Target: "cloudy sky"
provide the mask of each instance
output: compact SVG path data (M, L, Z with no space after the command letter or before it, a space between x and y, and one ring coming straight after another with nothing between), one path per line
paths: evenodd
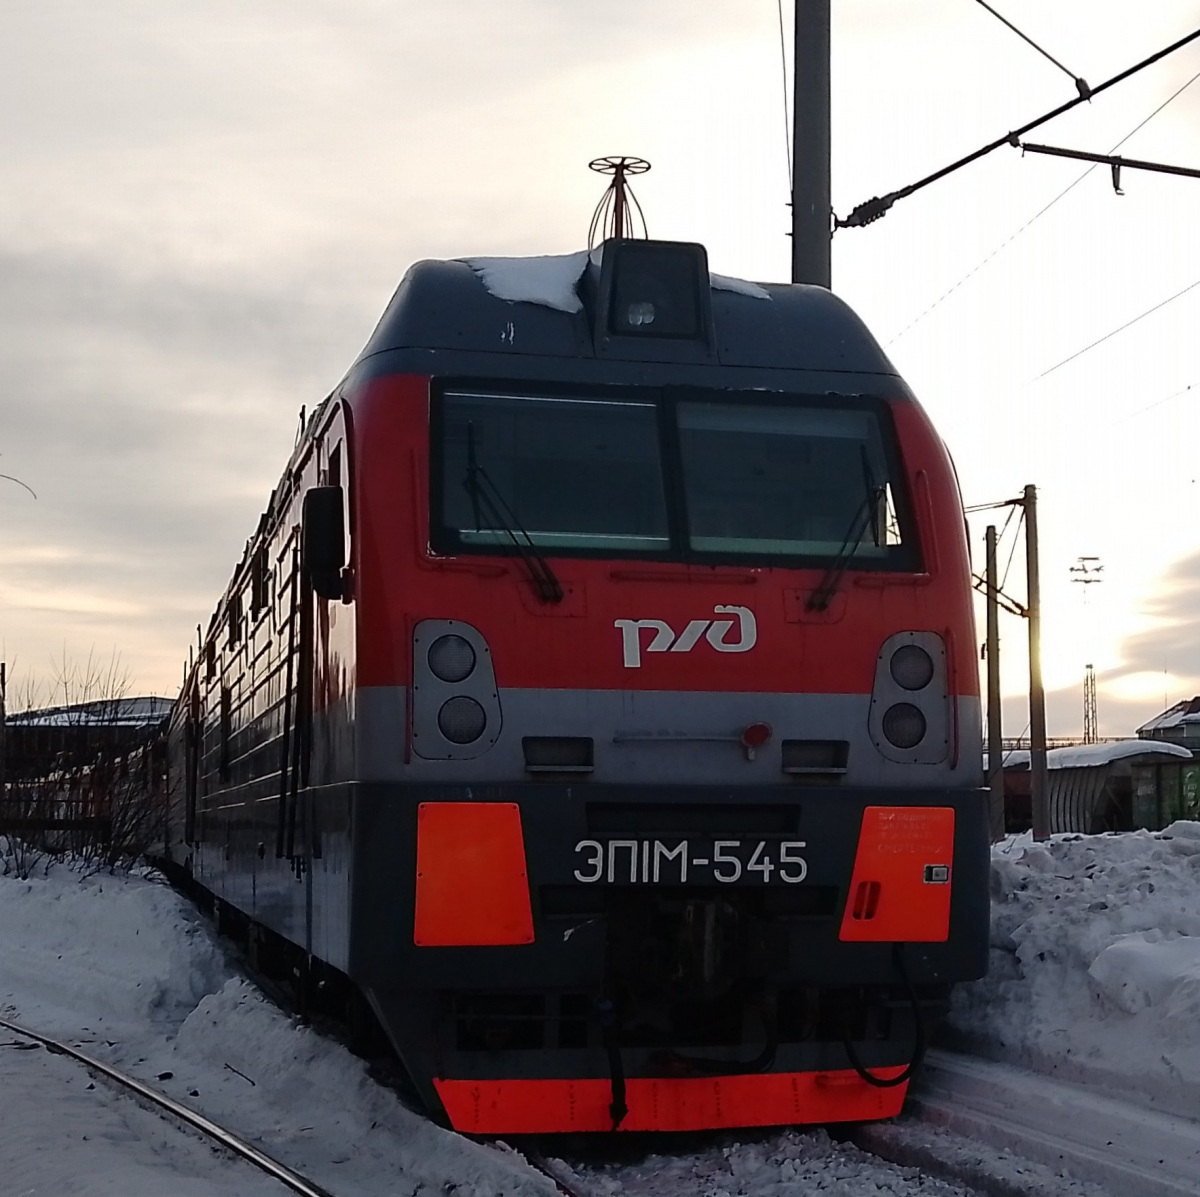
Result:
M66 661L118 657L135 691L172 692L196 624L206 619L292 445L299 406L320 401L353 359L406 267L416 258L568 252L582 246L600 185L585 163L597 154L639 153L654 165L637 190L655 236L704 241L718 272L778 281L789 274L786 148L777 0L288 0L105 0L0 0L7 49L0 107L0 467L38 492L0 481L0 642L16 677L46 678ZM1083 664L1099 670L1101 732L1123 735L1170 700L1200 691L1200 527L1199 286L1060 367L1061 362L1200 280L1199 181L1127 172L1118 198L1104 169L1084 165L1004 150L904 201L871 228L839 232L833 246L834 287L862 313L933 415L956 458L967 503L990 503L1039 485L1051 733L1079 732ZM971 0L833 0L834 209L907 184L1075 95L1073 83ZM997 7L1093 86L1200 25L1199 0L996 0ZM1200 42L1037 132L1034 140L1107 153L1200 71ZM1121 146L1126 155L1200 167L1200 79ZM1005 621L1006 689L1021 689L1023 626ZM1069 568L1081 554L1103 559L1104 585L1073 586ZM1009 733L1026 717L1016 697L1005 705ZM987 514L971 518L979 563ZM1008 588L1024 587L1018 559Z

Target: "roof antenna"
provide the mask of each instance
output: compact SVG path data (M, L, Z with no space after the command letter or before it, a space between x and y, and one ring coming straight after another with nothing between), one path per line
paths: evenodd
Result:
M641 158L622 156L609 156L595 159L589 163L589 169L599 173L613 176L612 181L602 196L594 212L589 230L588 245L589 251L594 247L598 233L602 234L602 240L613 238L620 239L633 234L633 212L641 224L643 238L649 238L644 214L636 197L627 184L626 176L645 174L651 167L649 162Z

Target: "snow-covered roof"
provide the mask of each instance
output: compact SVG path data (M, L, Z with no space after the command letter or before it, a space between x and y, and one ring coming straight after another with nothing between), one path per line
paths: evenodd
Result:
M1076 745L1051 749L1047 753L1047 769L1100 767L1128 757L1153 754L1191 759L1193 754L1182 746L1164 741L1134 739L1105 743ZM1030 752L1026 750L1012 750L1004 754L1004 769L1028 769L1030 764Z
M106 699L15 713L7 716L7 723L11 726L68 727L149 727L161 722L171 711L173 699L154 696L134 697Z
M1165 730L1187 724L1200 723L1200 695L1175 704L1137 729L1139 735L1149 732Z
M576 287L590 259L598 265L601 259L601 248L589 252L585 250L565 255L548 255L529 257L474 257L462 259L477 275L490 295L509 302L527 302L570 313L580 312L583 306ZM728 291L758 299L770 300L770 295L761 285L743 280L710 273L710 284L714 289Z

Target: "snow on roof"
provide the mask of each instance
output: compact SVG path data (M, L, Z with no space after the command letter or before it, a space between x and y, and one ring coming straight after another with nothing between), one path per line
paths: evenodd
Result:
M9 714L6 722L11 726L68 727L144 727L156 725L169 714L173 704L173 699L154 696L107 699Z
M771 298L769 292L759 284L732 277L714 274L710 274L710 283L714 289L727 291L748 296L753 298L769 300Z
M1191 759L1192 753L1182 746L1167 742L1134 739L1105 743L1076 745L1052 749L1047 752L1047 769L1098 767L1110 764L1118 760L1145 754L1155 754ZM1030 752L1026 750L1012 750L1004 754L1003 767L1007 769L1028 769L1030 762Z
M576 288L588 261L588 250L566 255L548 255L533 257L477 257L462 259L477 275L487 290L495 297L510 302L528 302L570 313L582 311L582 304Z
M1183 724L1200 722L1200 695L1177 703L1149 721L1137 729L1138 735L1150 731L1158 731L1179 726Z
M531 257L474 257L462 259L476 274L490 294L508 302L528 302L569 313L581 312L582 304L577 291L577 285L590 258L598 266L603 255L599 249L563 255L547 255ZM710 274L710 282L713 289L723 290L759 299L770 300L770 294L758 284L726 276Z

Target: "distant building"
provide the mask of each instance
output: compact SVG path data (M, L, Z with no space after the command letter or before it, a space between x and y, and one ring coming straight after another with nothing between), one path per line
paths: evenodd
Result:
M1195 772L1190 791L1195 795L1200 774L1200 764L1193 764L1191 753L1177 744L1140 738L1051 748L1047 753L1047 778L1051 833L1075 832L1091 834L1145 827L1158 829L1177 818L1198 818L1200 810L1196 805L1186 808L1179 799L1186 788L1181 781L1184 772ZM1006 752L1003 764L1007 831L1022 831L1031 826L1030 751L1018 749ZM1158 797L1160 784L1172 798L1160 804Z
M1135 770L1135 826L1160 828L1177 819L1200 819L1200 695L1177 703L1139 728L1137 733L1140 738L1173 745L1187 752L1191 759L1180 763L1161 764Z
M4 715L0 707L0 832L62 830L108 820L114 782L125 775L129 758L152 741L170 713L174 700L150 696L98 700ZM142 754L147 771L158 767L151 754Z

